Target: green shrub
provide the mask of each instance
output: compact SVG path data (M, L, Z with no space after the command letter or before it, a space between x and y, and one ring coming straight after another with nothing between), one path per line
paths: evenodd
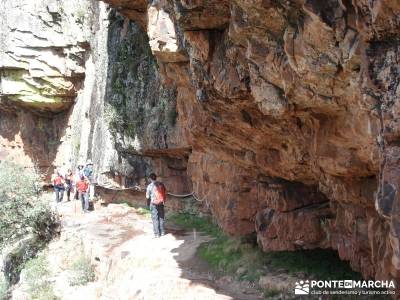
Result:
M82 285L86 285L86 284L95 280L95 274L93 265L91 263L90 258L89 258L83 254L81 254L72 265L72 275L69 279L69 282L71 286Z
M32 170L23 168L13 163L4 161L0 163L0 250L6 245L19 239L29 233L33 233L46 240L50 239L58 223L56 215L50 209L46 204L41 202L40 197L41 190L39 184L41 181L38 175Z
M27 224L31 227L34 233L38 236L40 240L47 242L52 238L59 224L59 220L57 215L53 212L47 203L41 200L40 200L29 210L26 216L27 220Z

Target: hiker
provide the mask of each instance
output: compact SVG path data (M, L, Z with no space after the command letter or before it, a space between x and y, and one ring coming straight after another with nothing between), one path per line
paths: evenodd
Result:
M80 179L81 176L83 176L83 165L81 164L80 163L77 167L74 177L74 182L77 183ZM79 193L75 185L74 194L74 199L77 200L79 199Z
M52 180L55 193L56 204L62 201L63 200L64 190L65 189L64 184L65 183L64 178L59 170L58 169L56 173L54 176L53 180Z
M157 181L157 177L155 173L151 173L149 176L150 180L151 181L146 190L146 194L147 204L150 208L153 225L154 237L159 237L165 235L164 222L164 205L166 198L166 188L162 182Z
M80 179L79 180L76 184L76 188L79 194L79 199L81 200L82 206L82 210L84 213L88 212L89 206L89 201L88 194L89 184L85 176L81 175Z
M88 191L90 200L91 198L92 200L94 196L94 192L93 175L93 164L91 160L87 160L85 168L83 169L83 173L84 175L87 179L89 183L89 191Z
M67 194L67 201L70 201L70 196L72 188L73 190L73 185L74 177L72 173L71 169L68 169L67 173L65 177L65 181L66 187L65 187Z

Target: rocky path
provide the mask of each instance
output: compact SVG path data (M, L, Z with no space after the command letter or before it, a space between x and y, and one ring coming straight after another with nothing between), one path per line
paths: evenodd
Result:
M246 300L261 299L255 290L226 278L217 280L204 263L197 259L195 255L198 246L210 238L195 233L168 226L167 230L168 234L158 239L153 238L150 218L138 210L123 205L111 204L106 207L97 206L93 212L86 214L82 214L78 202L70 202L57 205L57 209L62 217L62 232L60 238L50 244L48 258L54 275L54 289L57 295L64 299L111 299L115 300L142 299L208 299L241 299ZM81 254L82 251L89 257L95 266L97 280L84 286L69 286L68 281L68 263Z

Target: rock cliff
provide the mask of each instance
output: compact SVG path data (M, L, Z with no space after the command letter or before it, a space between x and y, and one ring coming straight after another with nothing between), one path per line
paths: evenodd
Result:
M395 0L365 1L270 1L212 0L186 1L164 0L147 2L109 0L122 14L137 22L147 33L152 53L157 59L164 86L176 89L177 112L186 129L187 141L192 150L189 159L188 172L193 182L194 191L202 197L221 227L231 234L249 234L256 231L259 243L264 250L308 249L318 247L336 249L342 259L349 260L353 268L362 272L365 277L399 278L398 188L398 149L397 100L399 96L399 54L400 6Z
M264 251L320 248L332 248L367 278L400 278L398 170L399 147L398 100L400 93L399 56L400 6L396 0L358 1L332 0L325 1L301 0L288 1L270 0L164 0L152 1L134 0L107 0L121 15L109 10L103 2L78 0L58 12L48 1L2 1L2 11L23 9L27 11L24 22L16 15L1 19L0 43L3 50L0 54L1 102L0 129L1 157L10 154L44 168L75 165L78 160L94 159L98 182L115 181L122 186L137 183L152 169L160 173L171 190L178 192L194 191L226 232L238 235L257 234L258 243ZM70 11L87 4L87 14Z
M73 115L77 117L82 97L81 92L85 83L86 65L92 62L88 60L90 52L90 41L95 39L96 24L99 24L99 3L76 0L65 2L55 1L26 1L22 0L12 1L1 1L0 46L0 159L10 156L24 166L37 168L46 178L59 163L54 162L63 160L61 153L66 151L65 144L70 132L69 116Z
M85 53L88 47L88 17L93 12L89 1L71 1L67 3L56 1L2 1L1 6L2 16L1 27L1 47L0 58L1 80L0 91L2 101L7 101L24 106L57 112L67 108L72 104L82 83L85 72L84 66L85 60Z
M191 183L186 173L187 159L189 152L176 107L176 88L163 86L156 61L151 53L147 35L140 26L118 15L105 4L94 0L54 1L2 1L1 43L0 60L0 159L10 158L27 167L37 168L47 181L56 167L64 171L90 159L94 162L97 183L127 186L140 183L151 170L157 170L176 193L188 193L191 189Z

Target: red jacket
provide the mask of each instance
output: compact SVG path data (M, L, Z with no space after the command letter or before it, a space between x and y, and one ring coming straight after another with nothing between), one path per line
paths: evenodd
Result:
M57 176L53 181L54 186L59 186L63 185L64 178L61 176Z
M76 185L77 186L77 190L80 192L87 192L89 185L87 181L85 180L79 180Z

